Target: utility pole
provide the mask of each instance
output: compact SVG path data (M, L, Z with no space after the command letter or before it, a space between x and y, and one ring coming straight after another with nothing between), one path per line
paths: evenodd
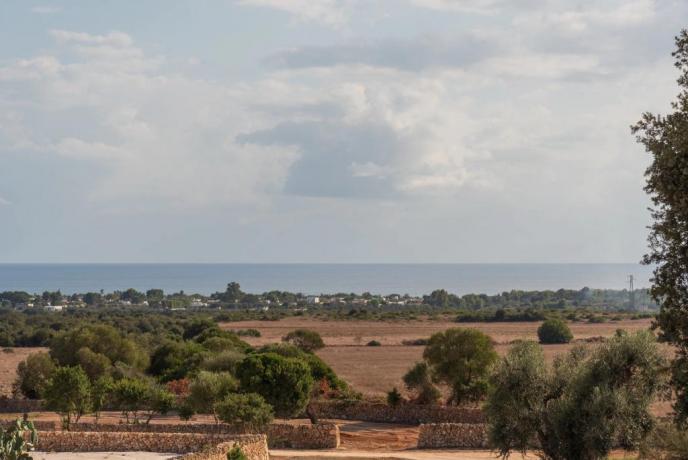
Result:
M629 293L630 307L631 309L635 309L635 302L634 281L634 277L633 275L629 275Z

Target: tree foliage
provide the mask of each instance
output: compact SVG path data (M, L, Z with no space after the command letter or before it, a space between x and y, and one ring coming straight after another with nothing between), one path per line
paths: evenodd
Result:
M267 403L263 397L254 393L241 394L235 393L226 395L221 401L217 402L214 409L221 421L228 424L239 427L245 430L260 430L272 422L274 416L272 407Z
M45 402L45 407L49 410L55 411L60 415L62 422L64 428L69 429L72 419L76 422L85 414L91 411L92 407L91 396L91 385L87 375L79 366L66 366L57 368L48 382L44 392Z
M227 372L217 373L202 371L191 381L189 388L189 393L185 400L184 405L188 408L191 413L204 414L210 414L214 416L217 422L217 415L215 411L215 405L231 393L237 391L239 385L237 379Z
M55 361L46 353L40 352L29 355L24 361L20 362L17 368L17 376L13 386L13 392L15 395L20 394L29 399L38 399L42 398L46 385L56 368Z
M274 353L256 353L248 356L240 365L237 372L241 385L241 389L245 392L254 392L260 394L273 408L277 416L286 418L298 415L305 409L310 399L313 383L309 366L303 361L297 358L287 358Z
M540 450L543 458L553 460L591 460L605 458L614 446L635 450L652 429L654 423L648 408L664 385L665 362L653 336L648 331L631 335L620 334L590 353L582 348L575 348L565 357L557 359L551 369L547 369L540 346L526 341L515 345L501 361L492 379L492 389L486 406L491 444L506 458L512 451L523 452L529 449Z
M649 252L644 259L645 263L655 265L651 294L660 305L660 312L656 323L661 329L661 338L677 346L677 353L673 365L673 385L677 395L675 407L678 419L682 423L688 422L688 192L688 141L686 135L688 131L688 30L683 30L676 39L676 49L673 54L676 66L680 72L678 82L680 90L677 100L672 103L673 111L666 115L644 113L642 118L632 129L638 140L652 156L652 163L645 172L646 182L645 191L649 194L653 204L652 213L653 223L650 228L649 243Z
M283 341L291 344L306 352L313 352L323 348L325 345L319 333L318 332L306 329L298 329L290 332L282 338Z
M540 326L537 331L539 341L543 344L561 344L570 342L573 338L573 334L567 324L563 320L557 319L546 319Z
M474 329L452 328L432 335L424 351L423 357L428 366L433 381L447 385L451 390L450 403L460 404L466 402L477 401L486 394L488 387L488 378L491 367L498 357L491 342L490 337L479 331Z

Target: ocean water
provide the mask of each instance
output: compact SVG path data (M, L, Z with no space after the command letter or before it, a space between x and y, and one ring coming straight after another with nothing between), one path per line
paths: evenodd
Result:
M648 287L652 268L638 264L0 264L0 291L21 290L34 293L58 289L67 294L103 290L107 292L132 288L143 290L159 287L168 293L182 290L188 293L208 294L223 290L228 282L238 281L245 292L258 293L270 290L282 290L312 294L344 292L384 294L400 294L421 295L442 288L456 294L478 293L493 294L514 289L528 290L598 288L621 289L628 288L628 275L634 275L636 288Z

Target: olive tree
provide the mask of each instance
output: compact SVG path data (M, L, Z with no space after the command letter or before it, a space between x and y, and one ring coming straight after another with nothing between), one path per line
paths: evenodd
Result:
M537 344L526 342L516 344L500 362L492 378L492 387L486 406L491 443L504 458L514 451L539 450L543 458L551 460L591 460L605 458L614 446L635 450L652 429L653 420L649 411L650 404L664 388L665 360L652 334L644 330L633 335L619 334L593 351L577 347L548 368L541 350Z
M184 402L186 410L185 414L212 414L217 423L218 419L215 409L218 402L222 400L231 393L237 391L238 387L238 383L237 379L227 372L213 373L214 372L201 371L191 382L189 388L189 393Z
M30 355L17 366L17 376L13 386L13 393L16 395L22 395L29 399L40 399L48 382L56 368L55 362L47 353L39 352Z

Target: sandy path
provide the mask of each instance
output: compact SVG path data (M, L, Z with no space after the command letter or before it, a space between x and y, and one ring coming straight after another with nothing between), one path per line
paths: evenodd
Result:
M30 455L36 460L68 460L72 459L89 460L114 460L125 459L148 460L166 460L178 457L178 454L171 454L144 452L101 452L79 453L48 453L34 452Z

